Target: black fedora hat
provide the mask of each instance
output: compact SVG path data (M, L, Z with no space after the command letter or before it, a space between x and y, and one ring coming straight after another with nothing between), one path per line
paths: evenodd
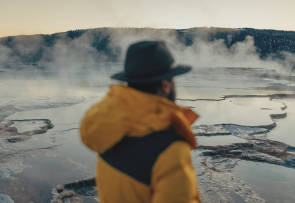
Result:
M172 78L177 75L183 74L191 70L191 66L181 65L173 66L174 60L172 55L168 49L164 41L142 41L130 45L127 51L124 67L124 71L111 76L112 79L136 83L150 83Z

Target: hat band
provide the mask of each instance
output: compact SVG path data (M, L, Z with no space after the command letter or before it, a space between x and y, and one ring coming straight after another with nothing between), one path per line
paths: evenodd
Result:
M161 69L159 67L158 72L153 71L148 73L136 74L125 73L127 78L132 79L143 79L155 77L160 76L167 73L171 70L170 66L169 68Z

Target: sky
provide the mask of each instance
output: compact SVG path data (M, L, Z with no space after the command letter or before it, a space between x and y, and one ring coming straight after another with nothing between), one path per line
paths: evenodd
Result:
M271 29L290 30L295 31L295 0L48 0L0 0L0 37L6 36L26 34L45 34L65 31L70 30L103 27L144 27L167 28L213 27L221 27L238 28L249 27L263 29Z

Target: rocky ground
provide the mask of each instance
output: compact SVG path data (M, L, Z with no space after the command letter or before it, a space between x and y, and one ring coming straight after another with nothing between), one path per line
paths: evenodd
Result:
M190 76L179 82L180 86L178 103L193 108L201 117L193 126L199 149L192 151L192 159L198 175L197 179L202 196L203 202L211 203L222 202L295 202L294 192L295 180L295 140L292 135L295 130L294 122L295 118L295 111L292 107L295 103L292 87L289 83L281 85L268 80L255 83L258 78L244 81L236 80L235 88L225 82L218 90L217 85L222 83L206 74L196 80L195 76ZM0 98L0 202L50 202L54 203L65 202L98 202L94 178L96 155L85 148L79 138L79 120L83 115L87 108L101 98L106 91L105 87L84 88L80 89L76 87L69 92L58 92L55 88L52 95L48 95L52 87L52 82L48 85L50 90L40 95L23 95L17 99L9 90L5 98ZM41 88L34 84L29 88L35 88L34 93ZM4 89L15 88L10 82ZM39 80L36 84L42 84Z

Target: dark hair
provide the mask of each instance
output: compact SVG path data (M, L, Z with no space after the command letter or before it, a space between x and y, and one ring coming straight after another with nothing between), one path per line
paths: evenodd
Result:
M158 90L162 87L162 83L160 80L159 82L149 83L138 83L128 82L128 86L137 90L153 94L156 94Z

